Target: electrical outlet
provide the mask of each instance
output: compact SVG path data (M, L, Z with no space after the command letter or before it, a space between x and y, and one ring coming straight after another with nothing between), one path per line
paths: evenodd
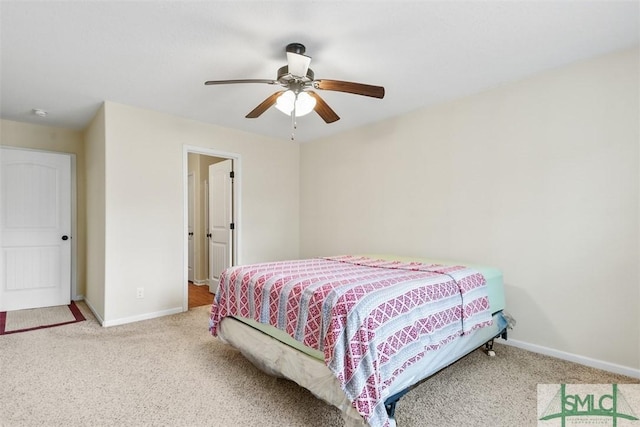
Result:
M136 298L140 299L143 298L144 298L144 288L140 287L136 289Z

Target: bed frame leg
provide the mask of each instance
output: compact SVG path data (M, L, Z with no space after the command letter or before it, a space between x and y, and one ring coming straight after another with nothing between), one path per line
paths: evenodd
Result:
M494 339L491 339L491 340L486 343L485 342L484 349L485 353L489 356L491 357L495 357L496 354L494 350L493 351Z
M396 405L398 401L397 400L391 403L385 403L385 408L392 426L395 425L395 411Z
M507 339L507 328L504 328L501 332L492 339L485 343L483 351L489 356L494 358L496 354L494 350L493 351L494 340L499 337L505 340Z
M386 411L390 419L395 417L395 410L397 402L397 400L390 403L386 403L385 406Z
M395 412L396 406L400 398L402 397L413 388L413 386L405 389L387 398L385 402L385 408L388 416L390 420L390 426L396 426L395 419Z

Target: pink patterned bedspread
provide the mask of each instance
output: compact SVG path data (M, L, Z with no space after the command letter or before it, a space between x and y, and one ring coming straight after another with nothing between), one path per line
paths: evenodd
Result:
M379 260L353 256L333 257L268 263L231 267L221 275L219 289L212 307L210 331L216 337L218 324L225 316L240 316L279 328L307 346L323 352L326 365L334 373L354 407L372 427L389 426L389 421L384 405L389 386L402 371L419 360L429 351L434 350L464 334L492 323L485 279L478 271L466 267Z

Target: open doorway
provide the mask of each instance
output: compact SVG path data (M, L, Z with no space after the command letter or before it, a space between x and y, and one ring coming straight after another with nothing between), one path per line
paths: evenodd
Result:
M183 310L187 310L193 307L211 304L217 288L220 273L229 266L237 264L238 243L239 193L239 174L240 160L238 155L195 147L184 147L185 211L185 281Z

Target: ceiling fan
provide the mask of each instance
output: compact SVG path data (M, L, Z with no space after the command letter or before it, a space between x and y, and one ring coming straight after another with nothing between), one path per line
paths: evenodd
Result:
M246 83L260 83L280 86L284 89L272 94L246 115L246 118L257 118L273 105L282 112L292 117L292 126L295 130L295 118L299 117L314 111L327 123L332 123L340 119L336 112L312 89L335 91L383 99L385 92L384 87L337 80L315 79L313 70L309 68L311 57L304 55L306 48L302 43L291 43L286 46L287 64L278 69L276 80L260 79L217 80L206 81L204 85L212 85Z

